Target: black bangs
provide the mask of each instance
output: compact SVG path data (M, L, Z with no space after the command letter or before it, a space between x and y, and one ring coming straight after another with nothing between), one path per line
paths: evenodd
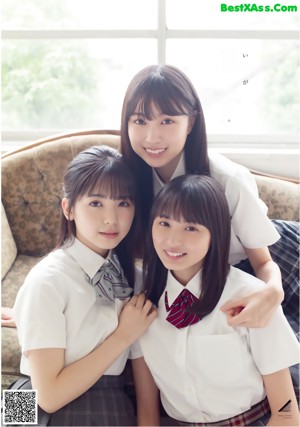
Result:
M103 171L100 175L97 169L96 171L91 170L89 174L86 177L85 181L82 182L82 187L79 192L81 196L88 194L100 194L111 199L116 200L124 198L128 198L135 203L136 195L134 190L135 188L132 176L128 172L124 177L124 171L122 167L115 167L118 165L113 165L108 169ZM97 174L96 176L95 171Z
M92 147L80 153L71 163L64 179L64 189L65 195L69 200L70 208L73 207L78 199L85 195L92 194L101 194L112 199L128 198L135 203L136 195L136 188L133 175L125 159L115 150L109 147L103 145Z
M120 199L127 198L133 202L135 202L136 196L133 190L134 186L130 184L128 180L124 180L124 176L117 176L119 175L110 171L101 175L96 182L92 181L91 186L86 185L88 191L84 191L83 194L101 194L111 199L116 200Z
M211 178L203 175L185 175L173 179L163 188L156 198L153 206L152 217L152 221L157 217L167 217L172 218L177 221L184 221L190 223L197 223L206 226L210 231L217 228L221 230L225 222L230 220L227 202L224 192L217 182Z
M131 98L133 100L139 100L133 105L128 105L128 118L135 113L140 113L148 120L154 119L153 107L156 107L161 113L172 116L185 115L194 115L194 110L193 105L191 105L190 99L183 94L182 88L176 87L158 72L136 89Z
M157 217L165 217L179 221L204 225L210 230L210 220L211 214L206 202L199 193L194 191L191 187L187 188L182 188L182 191L178 192L178 188L174 186L172 191L169 186L169 191L167 192L162 191L156 198L152 213L152 221Z

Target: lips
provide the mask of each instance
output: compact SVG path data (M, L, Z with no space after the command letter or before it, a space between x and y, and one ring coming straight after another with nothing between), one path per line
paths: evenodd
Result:
M186 253L170 251L166 250L164 250L165 255L171 260L179 260L183 258L186 254Z
M99 234L104 237L109 239L113 239L117 237L118 236L118 232L100 232Z
M145 148L145 150L149 155L153 156L157 156L164 152L165 150L166 152L166 148Z

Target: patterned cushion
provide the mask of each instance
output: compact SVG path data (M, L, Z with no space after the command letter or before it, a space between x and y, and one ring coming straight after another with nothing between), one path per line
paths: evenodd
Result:
M255 176L258 187L260 198L265 202L269 209L268 214L269 218L297 221L299 221L299 184L294 183L278 179L262 176Z
M20 372L20 366L21 352L18 340L17 333L17 329L9 327L1 327L2 343L2 374L9 375L18 375Z
M1 202L1 247L2 245L1 252L2 255L1 260L1 279L4 277L12 265L16 257L17 253L17 249L10 227L6 215L4 208Z
M31 269L41 258L31 257L22 255L18 255L13 265L5 277L2 281L2 306L12 307L14 303L17 293L23 283L25 278ZM2 374L9 375L19 375L21 353L17 335L17 331L15 328L5 327L1 327L2 337ZM2 387L6 386L15 379L13 378L6 378L5 383L3 383L4 379L2 381Z
M23 255L19 255L16 259L10 270L2 281L2 306L12 307L14 303L17 294L27 275L32 268L42 257L32 257Z

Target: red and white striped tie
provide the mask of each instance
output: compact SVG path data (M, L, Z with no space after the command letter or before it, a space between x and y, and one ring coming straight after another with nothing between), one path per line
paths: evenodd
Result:
M165 304L167 312L169 313L166 320L179 329L189 326L198 322L201 320L201 317L196 314L186 310L193 305L199 300L188 290L184 289L175 300L170 308L168 303L167 290L165 293Z

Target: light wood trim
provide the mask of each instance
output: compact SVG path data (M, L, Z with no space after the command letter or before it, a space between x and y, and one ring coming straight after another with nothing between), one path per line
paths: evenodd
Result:
M266 173L251 169L249 169L252 174L264 177L266 177L281 180L291 182L297 184L299 184L300 182L300 180L295 178L286 177L272 174Z
M43 144L55 141L59 139L77 136L88 135L113 135L120 136L120 130L82 130L84 131L79 131L62 133L54 135L49 137L45 137L29 143L15 150L10 151L6 153L1 156L2 159L17 153L25 151Z

